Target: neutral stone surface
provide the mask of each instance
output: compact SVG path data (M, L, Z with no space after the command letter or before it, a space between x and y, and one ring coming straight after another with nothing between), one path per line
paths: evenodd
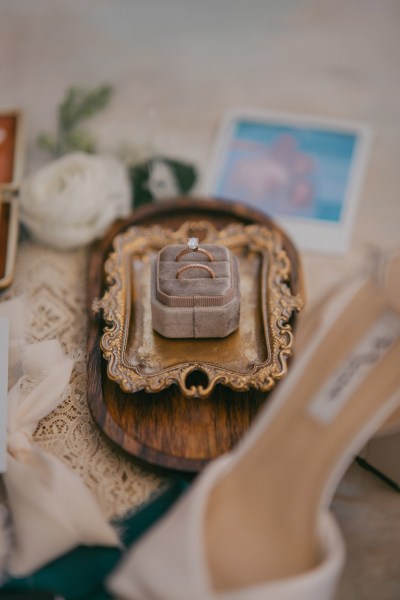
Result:
M148 148L193 161L205 169L217 124L226 110L240 106L359 120L368 123L374 131L374 143L350 251L343 257L303 255L309 299L314 301L325 289L362 264L369 245L390 248L399 243L400 133L399 71L400 57L400 3L395 0L247 0L191 1L179 0L86 0L38 0L31 2L0 0L0 106L21 106L27 114L29 170L45 158L34 148L38 132L55 129L55 108L69 83L93 86L106 80L116 87L111 108L90 123L104 149L115 150L125 144L141 150ZM354 465L341 484L333 506L344 529L349 552L347 567L339 599L388 600L400 598L400 496Z

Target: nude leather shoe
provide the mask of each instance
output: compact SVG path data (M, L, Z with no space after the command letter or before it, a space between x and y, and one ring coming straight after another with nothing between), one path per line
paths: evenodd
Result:
M190 490L158 524L138 542L109 581L110 589L120 598L140 600L319 600L332 600L344 561L344 544L328 508L333 494L344 472L356 453L400 404L400 308L389 283L379 287L371 279L353 284L336 297L328 319L322 319L314 335L237 449L209 465Z

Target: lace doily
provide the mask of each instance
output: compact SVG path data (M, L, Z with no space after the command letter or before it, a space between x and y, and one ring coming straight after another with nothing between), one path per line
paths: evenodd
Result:
M69 390L63 403L41 421L34 435L35 440L41 447L61 460L71 468L78 472L95 496L108 519L120 516L142 504L157 490L167 484L165 480L138 466L127 457L112 448L93 422L86 401L86 310L85 306L87 251L58 252L24 240L19 247L15 276L12 286L0 294L0 301L22 295L26 300L26 325L27 343L58 337L65 352L76 359Z

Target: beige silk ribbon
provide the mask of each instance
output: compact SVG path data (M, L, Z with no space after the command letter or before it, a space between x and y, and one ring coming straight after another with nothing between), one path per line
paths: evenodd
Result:
M18 298L0 304L0 314L8 317L10 321L10 360L9 377L11 385L8 392L7 470L3 477L12 518L14 543L11 549L8 565L8 571L14 575L26 575L80 544L111 546L119 545L118 535L102 514L94 498L78 475L65 466L60 460L42 450L33 440L33 434L40 420L60 404L70 379L74 361L65 356L58 341L54 340L25 345L22 332L23 314L23 302Z

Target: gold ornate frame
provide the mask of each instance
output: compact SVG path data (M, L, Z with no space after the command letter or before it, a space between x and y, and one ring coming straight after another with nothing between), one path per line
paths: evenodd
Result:
M158 392L173 384L178 385L183 395L189 398L207 398L218 383L237 391L243 391L253 388L266 392L287 372L287 360L292 351L293 335L289 321L293 311L300 311L304 300L298 295L292 295L290 287L291 265L279 232L262 225L231 224L219 231L208 221L185 223L176 231L158 226L134 227L114 237L114 250L105 263L106 277L108 288L101 300L96 300L93 307L95 311L102 310L106 326L100 342L104 357L108 362L107 371L109 378L117 382L125 392ZM256 311L262 331L257 333L258 344L249 338L249 349L245 338L231 333L228 341L217 340L217 344L224 344L228 352L230 348L236 359L231 361L199 359L196 353L199 348L210 358L217 357L216 340L167 340L152 330L149 324L146 294L150 284L149 269L150 258L166 245L180 243L191 235L196 235L202 242L223 244L238 255L240 268L245 276L241 281L250 280L250 271L257 261L258 280L255 284L259 294L258 306L253 306L252 301L246 301L246 290L242 290L243 318L252 317L251 311ZM207 384L190 384L190 374L200 372ZM240 360L247 350L254 355L254 361ZM139 264L138 274L134 274L132 267L134 261ZM148 351L144 358L140 354L147 343ZM171 356L177 355L175 363ZM161 348L158 354L154 348ZM193 346L200 343L206 346Z

